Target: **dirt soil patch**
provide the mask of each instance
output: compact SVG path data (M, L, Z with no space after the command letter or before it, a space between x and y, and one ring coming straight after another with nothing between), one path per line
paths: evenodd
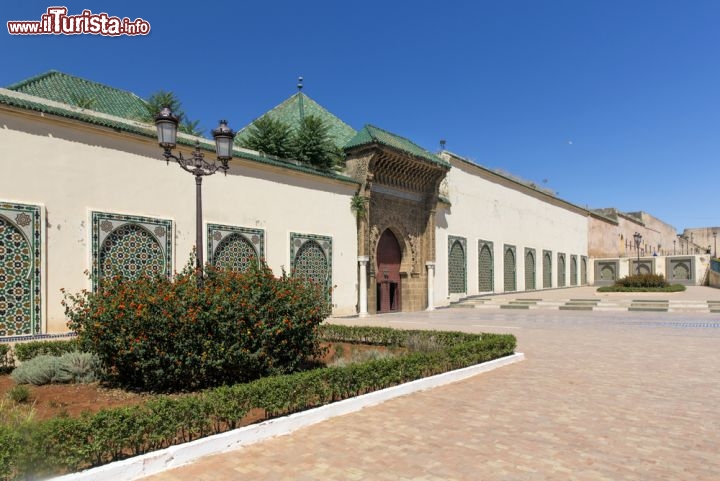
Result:
M84 412L95 412L103 408L108 408L139 405L152 394L127 391L122 389L104 387L99 382L90 384L52 384L40 386L27 385L30 392L30 398L24 405L33 410L35 419L46 419L61 415L78 416ZM334 343L325 346L328 348L321 360L325 364L331 364L335 362L356 362L361 359L369 352L375 351L381 353L396 352L398 350L381 346L373 346L343 343ZM9 375L1 375L0 380L0 401L12 402L7 398L7 394L16 384Z

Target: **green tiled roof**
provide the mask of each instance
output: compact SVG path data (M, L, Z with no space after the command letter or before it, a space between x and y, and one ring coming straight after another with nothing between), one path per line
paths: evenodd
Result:
M329 128L330 135L336 146L341 147L357 133L354 129L306 95L299 91L280 104L258 118L268 116L273 119L281 121L295 129L299 126L302 116L308 116L312 115L320 118ZM236 136L236 142L239 143L249 135L251 124L239 130Z
M449 168L451 163L431 153L409 140L405 138L371 125L365 125L344 147L347 149L378 143L401 151L428 161L434 164Z
M128 119L143 119L147 114L146 102L133 93L56 71L52 70L6 87L11 90L58 102Z

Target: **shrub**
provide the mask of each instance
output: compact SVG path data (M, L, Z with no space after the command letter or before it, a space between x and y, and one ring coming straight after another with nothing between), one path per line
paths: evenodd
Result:
M660 287L666 287L670 284L667 282L662 274L637 274L627 276L620 279L615 282L615 285L626 287L637 288Z
M9 345L5 344L0 344L0 374L5 374L11 372L14 367L14 359L13 352Z
M39 355L15 368L11 375L15 382L19 384L25 384L42 385L51 383L58 369L58 356Z
M102 370L102 366L98 356L92 353L74 351L66 353L60 356L53 382L66 383L66 382L89 383L99 380Z
M75 339L67 340L30 341L16 344L14 349L15 355L19 361L24 362L41 355L59 356L67 352L78 351L78 341Z
M210 268L202 287L197 286L193 268L189 266L172 280L160 277L129 280L116 277L103 282L96 293L84 291L76 295L66 295L66 314L69 319L69 327L76 332L83 350L97 353L106 369L107 379L118 384L150 391L169 391L190 390L251 380L270 373L289 373L304 367L309 358L316 356L320 349L316 328L329 314L326 293L310 282L285 276L276 278L264 263L258 266L253 263L245 273Z
M52 383L63 383L74 382L85 383L97 380L101 371L101 364L97 355L91 353L71 352L58 356L40 355L25 362L15 369L11 374L16 383L25 384L42 385Z
M24 403L28 401L30 397L30 392L27 386L23 385L16 385L8 391L7 396L12 400L17 403Z
M615 281L614 285L608 286L604 286L597 289L600 292L651 292L655 291L660 292L676 292L685 290L685 286L678 284L670 285L661 274L639 274L637 275L630 275Z

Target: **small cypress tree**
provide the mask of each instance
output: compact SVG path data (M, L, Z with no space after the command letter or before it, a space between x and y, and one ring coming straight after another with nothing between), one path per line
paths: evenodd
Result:
M333 142L329 133L329 127L318 117L310 115L303 118L294 137L292 144L292 152L294 157L300 161L305 162L322 169L331 169L337 165L341 158L342 154L340 150Z
M279 120L274 119L268 116L264 116L254 121L250 128L248 137L240 141L241 146L266 153L281 158L287 158L292 156L293 133L290 126Z

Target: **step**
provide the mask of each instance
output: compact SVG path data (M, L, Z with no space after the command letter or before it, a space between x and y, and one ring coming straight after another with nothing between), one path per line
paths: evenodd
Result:
M557 309L562 310L584 311L593 311L594 307L593 306L581 305L562 305Z
M529 309L530 306L527 304L505 304L498 306L502 309Z
M636 307L631 306L627 310L631 312L668 312L668 308L664 307Z

